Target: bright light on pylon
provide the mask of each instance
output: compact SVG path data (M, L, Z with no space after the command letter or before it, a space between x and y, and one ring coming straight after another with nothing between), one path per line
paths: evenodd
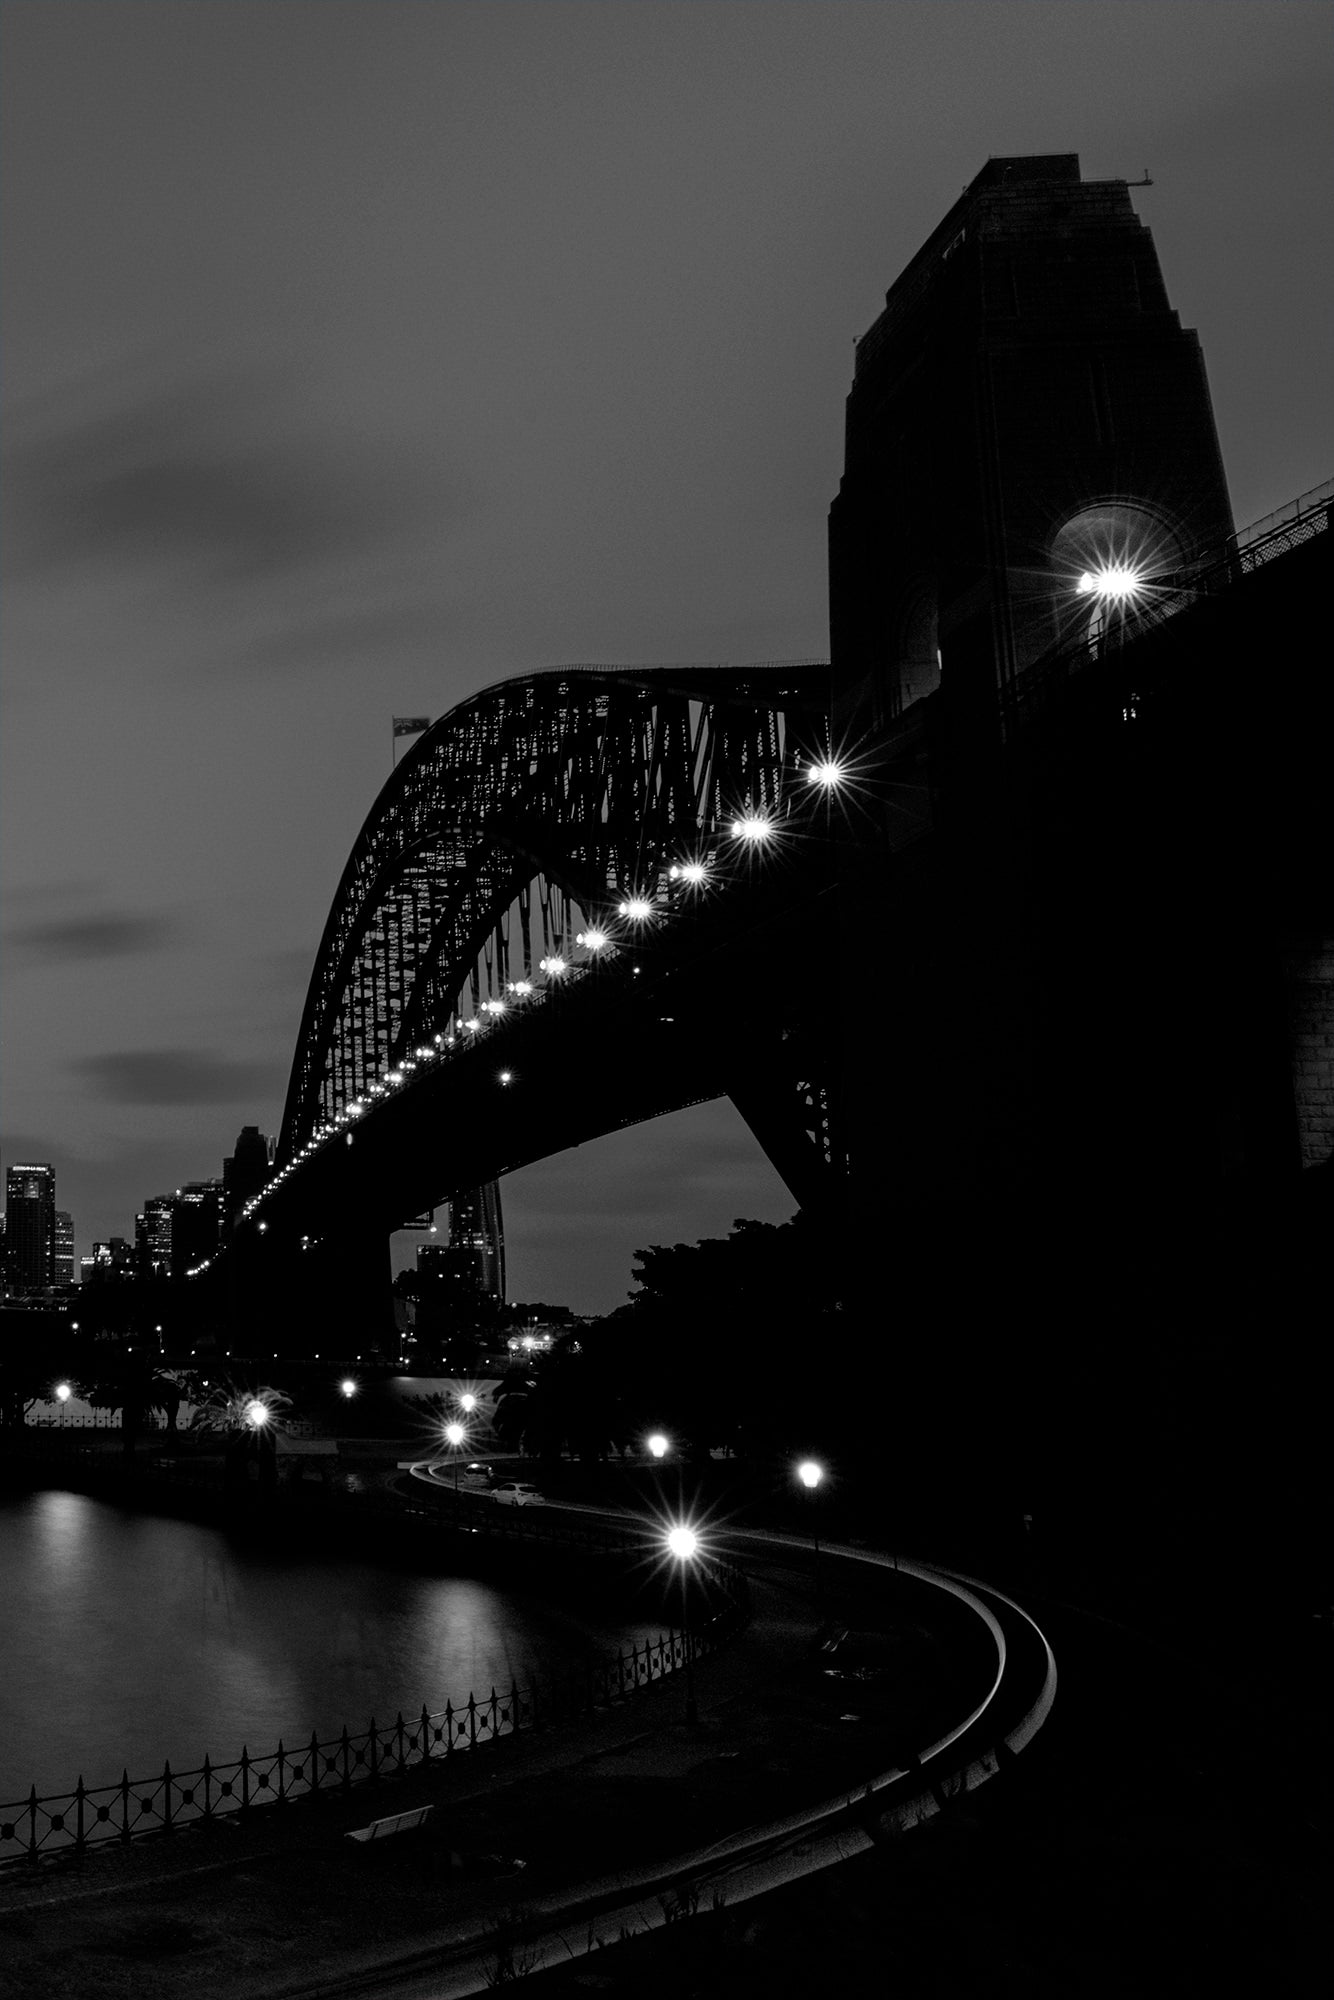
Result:
M1078 579L1076 588L1079 595L1092 596L1108 602L1124 602L1134 597L1143 582L1142 573L1133 566L1122 563L1111 563L1090 571L1084 571Z

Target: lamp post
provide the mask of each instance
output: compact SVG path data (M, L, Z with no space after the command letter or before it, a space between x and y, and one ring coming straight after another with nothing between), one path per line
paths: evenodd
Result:
M813 1545L814 1550L813 1569L817 1598L820 1590L820 1558L818 1524L818 1514L815 1510L815 1495L825 1476L824 1468L818 1461L808 1459L802 1461L796 1468L798 1478L811 1496Z
M451 1447L453 1456L454 1490L457 1497L459 1472L458 1456L460 1448L466 1439L466 1432L462 1423L452 1422L445 1427L444 1436Z
M258 1395L247 1400L243 1411L244 1421L256 1437L258 1485L262 1491L276 1484L276 1437L271 1424L272 1412L269 1405Z
M72 1393L70 1385L63 1381L55 1387L55 1396L60 1406L59 1421L61 1428L64 1428L66 1407Z
M694 1678L694 1649L688 1614L688 1594L690 1566L698 1551L699 1539L695 1531L684 1523L672 1528L666 1538L667 1550L680 1564L682 1616L682 1638L686 1674L685 1723L693 1726L699 1721Z
M655 1432L646 1439L647 1448L654 1459L660 1462L666 1454L669 1448L669 1440L665 1435L659 1432Z

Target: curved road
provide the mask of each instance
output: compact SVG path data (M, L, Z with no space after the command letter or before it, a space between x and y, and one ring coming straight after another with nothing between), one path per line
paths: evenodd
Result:
M722 1899L729 1907L861 1853L943 1810L948 1801L998 1774L1003 1757L1020 1753L1042 1726L1056 1697L1056 1664L1050 1645L1030 1615L1010 1597L977 1579L864 1548L828 1543L821 1549L824 1562L897 1573L946 1594L984 1627L995 1657L989 1685L970 1710L908 1765L868 1775L864 1784L774 1824L752 1828L669 1861L620 1873L524 1906L524 1964L531 1971L559 1964ZM496 1937L460 1926L430 1949L372 1974L310 1990L329 1995L374 1994L385 2000L462 2000L495 1984ZM732 1559L799 1556L809 1563L812 1545L801 1538L772 1531L729 1527L709 1531L709 1550ZM627 1511L566 1504L546 1509L661 1539L661 1527ZM405 1467L412 1477L455 1498L450 1474L422 1460ZM459 1495L461 1503L483 1502L485 1495Z

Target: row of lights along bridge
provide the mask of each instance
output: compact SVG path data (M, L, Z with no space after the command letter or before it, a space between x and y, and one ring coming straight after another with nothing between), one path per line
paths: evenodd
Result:
M274 1177L268 1187L245 1205L241 1216L246 1220L261 1206L267 1194L277 1188L305 1160L371 1107L363 1098L350 1103L315 1134ZM439 1060L459 1046L459 1035L441 1032L367 1088L367 1098L386 1096L406 1083L420 1062ZM544 997L530 980L523 979L506 984L507 999L490 998L480 1003L479 1014L490 1017L487 1022L473 1016L458 1022L464 1048L509 1011L511 1004ZM730 822L730 837L750 847L761 847L776 836L777 824L767 813L751 812ZM806 781L832 794L846 779L848 766L836 759L824 758L813 764L806 774ZM707 883L710 871L706 861L695 859L670 865L667 879L697 890ZM616 913L630 925L640 926L660 914L656 903L648 897L633 894L621 902ZM616 947L617 939L604 927L593 926L577 935L575 943L593 959ZM538 962L550 988L572 971L584 970L553 954ZM512 1082L512 1072L500 1071L501 1084Z

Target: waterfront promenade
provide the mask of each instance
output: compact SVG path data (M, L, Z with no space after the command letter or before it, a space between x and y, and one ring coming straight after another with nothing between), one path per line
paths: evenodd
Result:
M134 1992L148 2000L183 1992L241 1996L314 1992L385 1961L415 1955L494 1922L500 1952L507 1913L534 1898L551 1899L621 1869L656 1861L821 1799L889 1761L891 1718L882 1702L854 1722L846 1690L807 1671L821 1618L804 1581L758 1583L753 1623L730 1647L695 1668L700 1721L687 1725L680 1674L588 1722L507 1740L389 1782L163 1838L98 1850L78 1862L12 1868L0 1877L0 1992L88 1997ZM374 1818L427 1803L433 1810L423 1830L371 1846L344 1837Z
M635 1871L750 1826L775 1822L892 1763L907 1681L884 1693L811 1673L812 1650L831 1607L816 1598L809 1563L799 1554L793 1567L754 1565L755 1618L739 1639L697 1669L699 1723L687 1725L679 1676L584 1723L503 1743L379 1787L95 1854L80 1864L11 1869L0 1875L0 1993L11 2000L104 2000L104 1996L287 2000L374 1992L406 2000L446 1994L449 1959L462 1937L490 1940L485 1986L526 1975L525 1910L570 1904L590 1882ZM1061 1661L1061 1695L1046 1726L1013 1767L907 1834L891 1833L842 1864L753 1901L678 1908L674 1922L537 1976L546 1990L568 1986L659 2000L730 1993L748 1984L768 1994L976 1994L1074 1995L1209 1989L1234 1972L1251 1991L1316 1993L1321 1838L1282 1795L1267 1817L1252 1809L1263 1778L1255 1739L1241 1740L1244 1716L1189 1663L1047 1597L1035 1605ZM432 1805L422 1832L366 1847L344 1837L382 1812ZM850 1592L852 1570L824 1582Z

